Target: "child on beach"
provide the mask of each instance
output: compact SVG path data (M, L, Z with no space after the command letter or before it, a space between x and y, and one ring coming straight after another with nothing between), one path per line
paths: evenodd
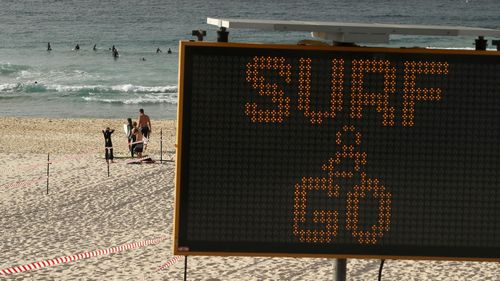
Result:
M131 157L133 158L134 156L134 152L135 144L132 144L135 142L136 138L134 134L134 128L131 117L127 119L128 124L127 125L127 129L129 149L131 153Z
M137 127L137 122L133 122L134 130L135 141L136 143L134 148L134 152L136 152L138 157L138 158L142 158L142 155L144 147L144 141L142 132Z
M106 130L102 130L104 136L105 142L105 158L107 162L111 159L111 163L114 163L113 158L114 160L113 153L113 148L112 143L111 136L114 131L107 127Z

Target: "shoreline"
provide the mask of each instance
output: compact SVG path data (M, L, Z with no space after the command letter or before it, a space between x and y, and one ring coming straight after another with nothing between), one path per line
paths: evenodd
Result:
M0 117L0 130L2 130L5 141L1 141L2 150L9 153L62 154L77 154L81 153L100 154L104 155L104 138L101 131L108 127L116 131L112 134L112 138L114 149L114 154L118 156L129 155L128 146L126 134L123 130L123 124L126 124L126 119L78 118L49 118L13 117ZM159 151L160 131L161 131L163 140L163 150L174 150L174 144L176 120L156 120L152 119L152 132L148 149L150 154L159 155Z

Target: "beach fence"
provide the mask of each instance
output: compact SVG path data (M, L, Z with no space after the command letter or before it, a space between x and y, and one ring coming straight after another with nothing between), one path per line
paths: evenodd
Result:
M159 163L162 164L165 162L174 162L173 158L167 159L163 159L164 152L163 149L163 131L164 130L160 129L159 152ZM154 161L154 159L150 156L145 156L140 158L136 158L131 161L130 161L125 164L139 164L146 160L150 159ZM147 146L148 142L146 141L143 140L139 141L133 142L128 145L142 144ZM107 176L110 177L110 166L109 159L106 159L107 165ZM175 155L176 151L174 150L167 150L166 152L170 154ZM113 149L113 147L105 147L105 149L109 151L109 150ZM106 154L107 156L109 152Z
M31 171L35 171L43 167L45 168L43 176L35 176L29 179L25 180L18 181L0 185L0 189L8 189L24 187L30 187L35 186L43 182L47 183L46 184L46 195L49 191L50 177L50 167L54 164L63 163L68 161L82 158L82 156L88 155L88 153L65 156L59 159L51 159L50 153L47 153L47 160L32 164L26 165L22 165L15 167L17 172Z
M0 188L13 189L11 188L30 187L35 186L45 181L45 192L48 196L50 187L51 167L55 164L64 163L73 160L79 160L83 157L92 155L91 151L86 153L82 153L67 155L57 159L51 159L50 153L47 153L46 161L25 165L21 165L15 168L18 171L34 171L45 167L44 176L34 177L30 179L12 182L0 185ZM160 148L159 155L159 163L162 164L167 162L174 163L173 157L177 151L174 150L167 150L166 153L173 155L168 159L164 159L163 141L163 130L160 130L160 137L159 144ZM150 156L146 156L141 158L136 158L131 161L124 163L116 163L119 164L143 163L141 162L153 158ZM106 169L107 176L111 177L111 167L110 162L106 159L107 164ZM114 147L105 147L105 150L110 151ZM142 142L137 142L133 144L141 143Z
M99 249L91 251L83 252L67 256L63 256L47 260L0 269L0 276L5 276L18 273L35 270L43 268L90 258L144 247L157 244L168 239L164 236L158 238L140 241L112 247L104 249ZM89 153L84 153L76 155L68 156L56 160L52 159L50 153L47 153L47 160L43 162L22 166L17 170L25 171L30 170L32 171L41 168L45 165L45 177L38 177L6 184L0 186L0 188L7 188L28 187L35 186L43 182L46 182L46 194L49 195L49 188L51 172L50 169L52 164L59 163L63 163L71 160L80 159L84 155L89 155ZM175 256L159 266L155 272L163 270L177 263L183 256ZM167 162L175 162L170 159L163 159L163 134L161 129L160 134L160 163ZM106 159L107 165L107 170L108 178L110 175L110 167L108 159ZM142 161L151 157L147 156L134 161ZM187 256L185 262L185 277L187 268ZM108 152L113 147L105 147ZM168 151L174 153L176 151ZM129 164L127 163L119 163L122 164Z

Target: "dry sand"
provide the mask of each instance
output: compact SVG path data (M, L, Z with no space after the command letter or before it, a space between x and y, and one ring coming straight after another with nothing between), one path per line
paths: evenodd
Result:
M1 277L7 280L183 280L184 259L161 271L155 271L172 257L173 208L174 196L174 163L129 165L127 141L122 130L122 120L0 118L1 137L0 142L0 171L0 269L98 249L102 249L148 239L163 237L169 238L158 244L140 248ZM334 261L329 259L270 258L266 257L188 257L188 280L334 280ZM500 280L500 268L497 263L413 261L400 261L390 260L384 265L383 280ZM159 133L161 128L163 134L163 159L173 159L175 128L174 121L153 121L153 134L146 153L158 161L160 156ZM377 280L379 260L348 260L348 280ZM113 135L116 163L111 164L109 178L103 150L104 144L101 130L107 126L117 129ZM47 152L51 157L49 195L46 194L46 166Z

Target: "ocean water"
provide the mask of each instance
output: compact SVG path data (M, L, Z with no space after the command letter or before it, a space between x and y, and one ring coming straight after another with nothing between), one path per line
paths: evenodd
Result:
M340 0L315 0L309 1L287 0L278 1L264 0L181 1L161 0L0 0L0 112L0 116L12 116L118 118L135 117L139 108L143 108L155 119L174 119L176 114L178 61L178 41L185 39L193 39L190 32L195 29L205 29L208 34L205 40L215 41L217 27L206 24L206 17L327 21L475 26L500 29L500 0L360 0L356 1ZM265 32L258 30L237 30L230 30L229 39L233 42L256 42L295 43L302 39L310 39L310 34L299 32ZM392 38L390 46L413 46L447 48L473 48L474 37L423 37L399 36ZM117 60L113 58L109 49L114 44L121 55ZM51 53L46 51L48 41L52 47ZM72 50L77 43L82 48L78 51ZM156 54L157 47L162 49L162 53ZM97 52L91 49L97 43ZM169 47L173 53L167 54Z

